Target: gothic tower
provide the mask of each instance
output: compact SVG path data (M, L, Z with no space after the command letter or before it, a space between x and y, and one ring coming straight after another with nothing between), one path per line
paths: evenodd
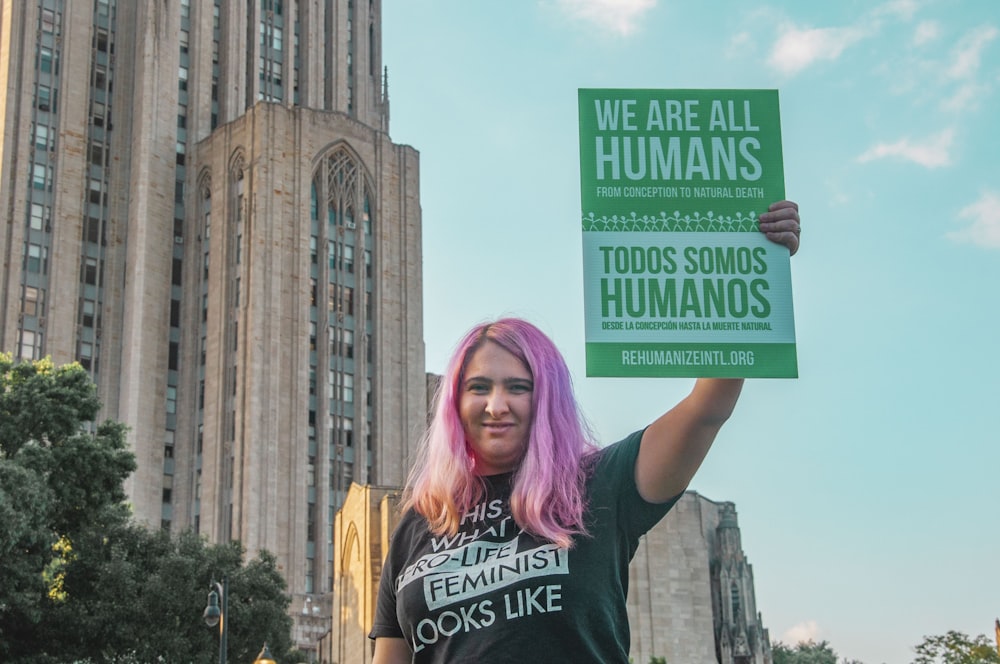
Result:
M421 238L418 153L389 138L389 101L381 59L381 0L0 0L0 201L4 221L0 234L0 348L26 360L51 355L55 363L78 361L93 375L107 416L127 423L139 466L128 487L136 518L154 527L197 530L215 541L242 540L251 556L263 548L275 553L293 596L299 646L308 647L326 627L331 605L334 516L352 481L401 485L410 444L425 419L426 401L422 337Z
M746 560L743 552L735 507L731 502L720 503L719 521L716 531L716 555L712 563L712 584L714 600L717 607L715 624L716 644L719 660L722 664L771 664L771 655L769 635L756 608L752 568Z

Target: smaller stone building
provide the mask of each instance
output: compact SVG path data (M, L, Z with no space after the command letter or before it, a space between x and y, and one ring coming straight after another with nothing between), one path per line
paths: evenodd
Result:
M628 608L631 630L631 656L635 662L645 664L653 656L666 658L667 662L690 664L771 664L770 639L756 606L752 568L743 552L735 507L732 502L716 502L689 490L661 522L642 539L630 567Z
M372 658L372 645L367 636L372 627L382 563L387 553L390 537L398 521L399 488L364 486L353 483L350 487L343 505L335 518L333 572L334 578L332 620L329 635L319 643L320 664L343 663L369 663Z
M735 505L730 502L716 502L689 490L659 524L643 538L630 567L628 609L631 631L631 655L634 662L645 664L652 657L664 657L668 662L690 664L772 664L769 636L756 606L752 570L742 549ZM333 573L335 577L332 626L319 644L321 664L369 663L372 658L371 641L366 637L372 627L379 580L391 533L398 522L399 489L352 484L335 523Z

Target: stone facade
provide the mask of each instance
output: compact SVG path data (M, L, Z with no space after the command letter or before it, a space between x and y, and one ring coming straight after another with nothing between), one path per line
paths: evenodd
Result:
M628 613L631 630L631 656L634 662L646 664L652 656L686 664L772 664L769 636L756 607L752 571L742 550L734 503L713 501L689 490L666 517L642 539L629 569ZM334 572L338 579L331 634L322 640L319 660L327 664L370 663L372 645L366 637L373 623L378 581L392 530L398 521L398 489L353 485L337 520Z
M262 548L275 552L289 588L299 647L312 648L331 616L334 517L352 482L398 485L404 481L409 448L425 421L427 400L422 325L422 248L418 153L389 137L389 99L381 63L381 0L180 0L160 3L116 0L0 0L0 262L0 349L25 359L51 355L56 363L80 361L96 380L106 416L127 423L138 466L127 487L137 519L154 527L197 530L215 541L242 540L250 557Z
M661 522L642 539L631 565L628 607L632 633L631 652L635 661L645 663L653 656L665 657L667 661L697 664L771 664L770 641L756 606L752 570L742 549L735 508L731 502L715 502L689 490Z
M336 519L334 569L337 580L330 635L322 641L320 650L321 662L369 663L372 659L372 642L367 638L373 623L379 581L391 534L398 522L399 489L353 484L350 489L346 500Z

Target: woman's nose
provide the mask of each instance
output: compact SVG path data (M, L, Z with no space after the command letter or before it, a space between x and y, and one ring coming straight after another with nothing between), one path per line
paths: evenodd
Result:
M488 397L485 410L492 417L497 418L504 414L508 411L507 400L502 390L497 389L492 391Z

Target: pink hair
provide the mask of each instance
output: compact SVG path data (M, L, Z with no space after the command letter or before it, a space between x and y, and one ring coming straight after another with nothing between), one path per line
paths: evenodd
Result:
M526 452L513 476L510 503L515 523L525 531L564 547L571 547L573 535L586 533L583 517L585 508L584 485L589 468L588 461L598 449L575 401L570 374L563 358L551 340L535 326L521 319L505 318L476 326L460 341L447 367L436 396L433 418L424 436L404 493L403 508L412 508L426 518L433 533L455 534L463 517L484 497L484 484L475 471L475 461L469 450L458 408L465 368L472 354L487 341L498 344L523 362L533 377L532 423Z

